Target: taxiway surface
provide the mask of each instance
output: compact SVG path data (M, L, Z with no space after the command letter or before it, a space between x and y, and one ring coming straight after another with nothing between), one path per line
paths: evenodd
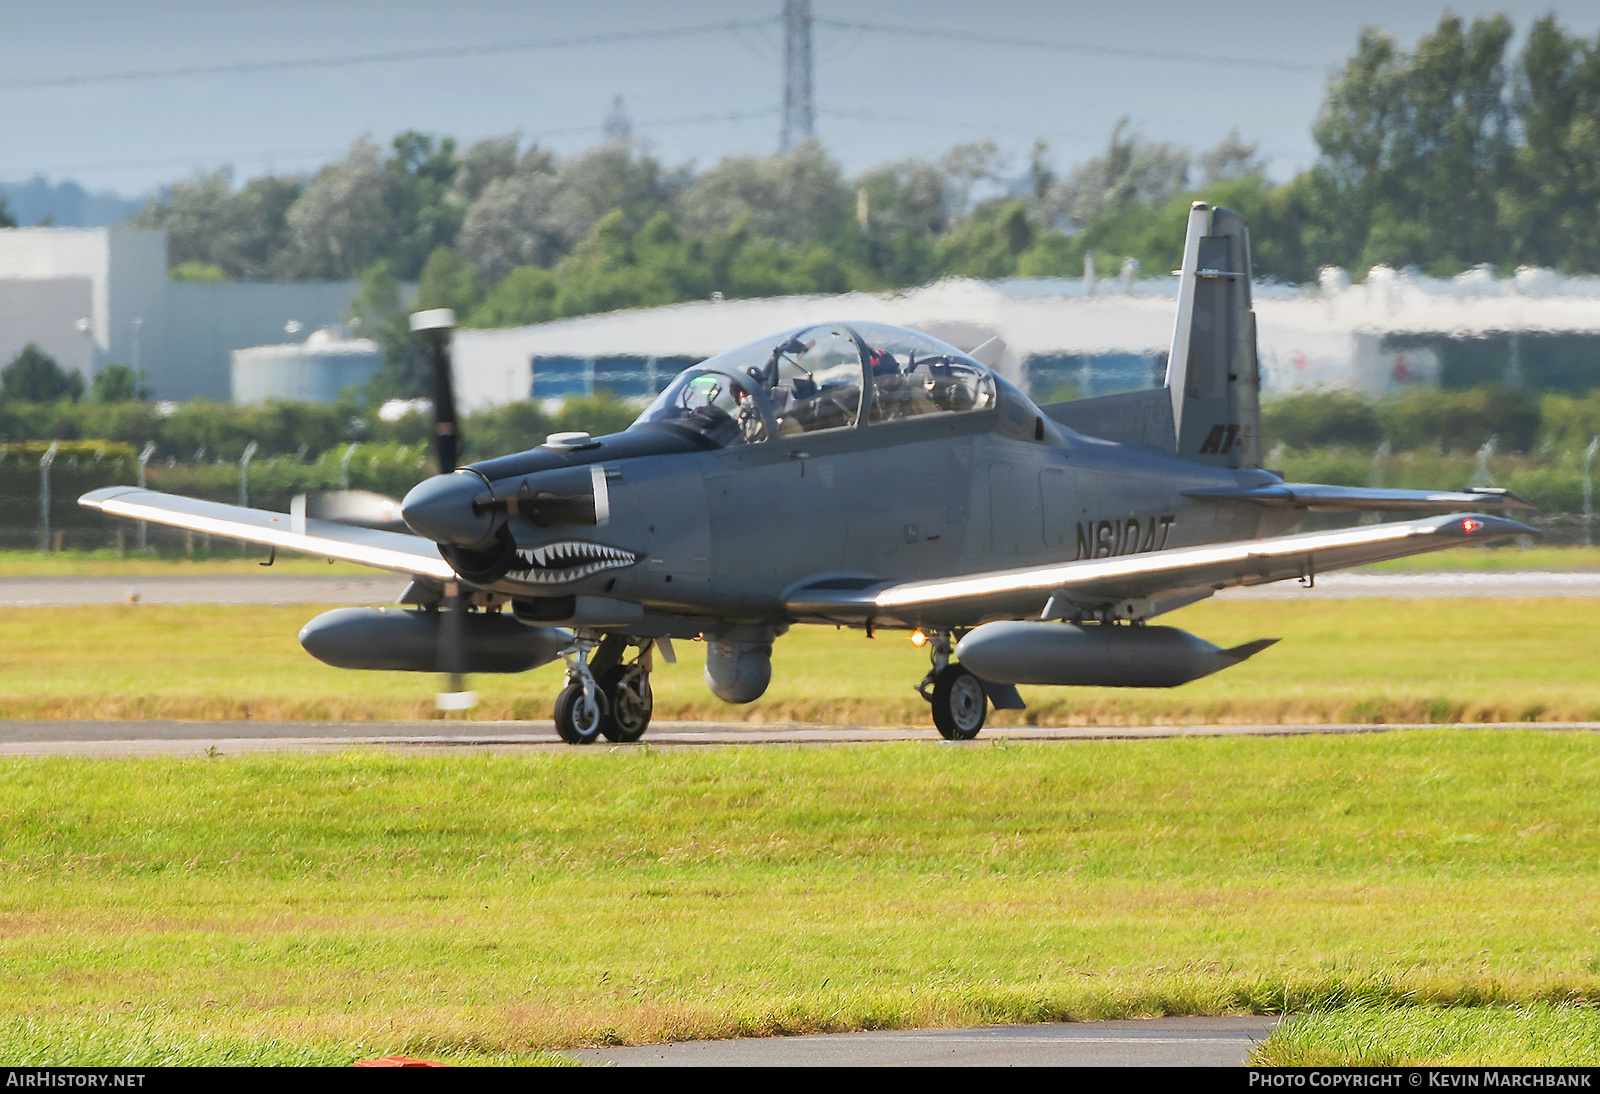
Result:
M1154 1019L1002 1026L967 1029L889 1031L728 1040L576 1050L566 1055L585 1063L638 1067L862 1066L891 1067L948 1066L1110 1066L1237 1067L1246 1064L1253 1046L1270 1034L1280 1019L1269 1017L1178 1017Z
M465 750L496 752L559 751L573 747L560 742L550 721L510 722L448 720L350 723L127 720L0 721L0 756L77 756L113 757L231 755L278 752L320 752L370 748L431 752ZM602 741L590 747L615 749L711 747L737 745L835 746L893 741L922 741L938 747L988 747L997 742L1072 742L1197 737L1332 735L1443 728L1437 724L1185 725L1110 727L991 727L971 742L944 742L934 729L922 727L822 726L788 723L655 722L642 742L615 746ZM1536 728L1551 731L1600 732L1600 722L1473 724L1474 729Z
M137 602L153 604L382 604L394 602L408 581L395 575L313 575L264 573L243 575L132 577L101 577L45 576L0 578L0 607L36 607ZM1319 576L1311 588L1289 581L1248 588L1227 589L1217 594L1217 599L1498 598L1600 597L1600 572L1478 571L1397 573L1342 572Z

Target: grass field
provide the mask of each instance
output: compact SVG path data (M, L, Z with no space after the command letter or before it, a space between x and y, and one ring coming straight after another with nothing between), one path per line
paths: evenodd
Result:
M341 1062L392 1051L457 1062L525 1062L559 1046L694 1037L1167 1014L1307 1012L1262 1051L1304 1060L1388 1052L1398 1034L1360 1028L1367 1009L1397 1010L1416 1026L1466 1013L1482 1027L1524 1012L1562 1036L1523 1037L1522 1059L1567 1063L1600 986L1600 832L1592 818L1600 783L1600 735L1461 728L1340 737L1175 740L1064 745L894 743L817 749L586 750L520 755L265 757L176 760L9 760L0 767L0 1058L9 1063ZM1462 1060L1475 1052L1471 1029L1439 1050Z
M1023 745L1004 741L1004 716L972 746L888 744L832 749L584 750L514 757L350 755L122 761L0 761L0 1060L10 1064L335 1063L395 1052L463 1063L551 1063L558 1047L674 1038L1188 1013L1295 1013L1256 1053L1263 1064L1596 1064L1600 1033L1600 830L1592 823L1600 776L1600 736L1459 728L1360 737ZM1029 720L1052 723L1572 720L1600 718L1600 612L1583 600L1211 602L1169 618L1223 646L1270 634L1285 641L1238 668L1172 691L1026 689ZM377 718L430 716L431 678L327 669L300 651L294 634L318 609L140 605L0 610L0 717ZM927 709L910 690L927 662L902 636L801 628L779 640L770 695L747 709L709 699L694 643L656 674L658 716L921 724ZM546 718L561 672L553 665L521 677L476 677L484 718Z
M1387 561L1363 568L1368 571L1463 571L1508 570L1571 571L1600 569L1600 548L1575 546L1559 547L1522 547L1511 544L1493 548L1463 547Z
M1405 1066L1424 1065L1469 1066L1491 1064L1501 1066L1600 1066L1600 1011L1591 1005L1556 1005L1537 1003L1512 1006L1462 1007L1390 1007L1354 1006L1296 1016L1284 1023L1256 1051L1252 1061L1265 1066Z
M992 724L1306 723L1331 722L1562 721L1600 719L1600 613L1591 600L1237 601L1196 605L1166 619L1224 646L1268 635L1284 641L1238 667L1173 690L1023 688L1029 711L994 715ZM345 671L323 666L301 651L295 635L319 608L136 605L0 609L0 718L134 717L368 720L433 716L436 679L425 675ZM882 632L872 641L859 632L802 626L777 640L772 687L762 701L734 708L713 699L702 681L703 652L697 643L678 642L679 665L659 665L655 678L657 717L905 725L927 722L927 707L912 689L928 662L899 632ZM563 676L559 664L524 675L473 677L483 701L472 716L487 719L546 719Z
M45 552L16 550L0 551L0 577L53 576L118 576L141 577L166 576L212 576L229 574L370 575L383 573L369 567L286 553L278 555L270 568L260 566L268 558L266 549L252 546L242 555L235 550L217 550L204 557L187 558L179 556L135 553L120 554L113 550Z

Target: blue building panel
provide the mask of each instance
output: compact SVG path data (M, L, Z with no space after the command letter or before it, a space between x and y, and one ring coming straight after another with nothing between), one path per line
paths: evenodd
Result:
M585 358L559 356L534 356L531 361L532 382L530 396L535 399L549 399L592 394L593 380L592 360Z

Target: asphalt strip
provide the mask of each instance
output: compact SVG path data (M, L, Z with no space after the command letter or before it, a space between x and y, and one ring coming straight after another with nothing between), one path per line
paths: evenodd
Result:
M573 747L560 742L551 722L434 721L374 723L108 721L0 721L0 756L69 756L138 757L346 751L362 747L421 752L468 750L503 753L558 751ZM818 726L783 723L760 725L661 721L652 725L643 742L619 745L597 742L591 749L629 751L646 747L670 749L743 745L821 746L917 740L938 747L989 747L1001 742L1075 742L1203 737L1336 735L1447 728L1437 724L1185 725L1110 727L992 727L970 742L945 742L929 727ZM1459 728L1598 732L1600 722L1470 724Z
M635 1067L865 1066L872 1067L943 1066L1101 1066L1236 1067L1245 1065L1254 1046L1276 1028L1278 1017L1187 1017L1003 1026L969 1029L887 1031L744 1039L574 1050L565 1054L583 1063Z

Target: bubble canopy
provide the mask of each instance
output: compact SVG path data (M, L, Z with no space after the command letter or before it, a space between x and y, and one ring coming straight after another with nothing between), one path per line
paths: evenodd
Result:
M767 337L722 353L680 374L645 411L634 425L666 424L692 431L719 446L760 443L775 437L848 428L934 414L965 413L989 409L997 403L994 374L956 348L923 333L876 322L814 324Z

